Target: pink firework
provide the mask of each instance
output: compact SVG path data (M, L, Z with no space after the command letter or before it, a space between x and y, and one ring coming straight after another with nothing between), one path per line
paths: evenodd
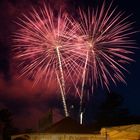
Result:
M111 8L112 4L105 10L105 4L104 2L100 10L99 7L95 10L88 9L86 12L80 9L79 12L79 33L78 31L79 36L77 40L78 40L79 45L84 51L86 58L85 56L85 61L83 71L82 80L81 99L81 103L80 103L82 106L82 102L84 93L84 86L88 84L93 87L92 88L92 93L94 89L94 87L101 85L102 87L106 87L109 91L109 86L111 81L116 85L117 81L121 82L126 83L125 80L124 71L128 72L125 67L126 63L127 64L134 60L130 58L130 54L133 54L134 42L134 41L130 39L130 35L134 33L133 31L132 24L134 24L127 21L128 17L124 17L124 13L120 12L117 12L116 8L114 9ZM82 41L79 41L79 37L80 39Z
M29 78L33 78L35 83L42 82L48 84L51 82L52 78L55 78L58 83L61 93L65 114L67 117L68 115L67 107L65 102L66 88L65 83L66 79L72 79L71 74L75 75L75 76L80 74L79 70L81 66L78 65L79 59L79 55L75 48L74 43L76 36L74 36L76 29L72 22L68 17L66 13L60 13L56 16L51 9L45 6L44 3L44 7L38 11L33 8L29 15L24 15L17 24L21 27L15 34L14 37L14 42L15 46L13 50L14 51L15 59L19 62L18 68L20 71L21 76L25 76Z

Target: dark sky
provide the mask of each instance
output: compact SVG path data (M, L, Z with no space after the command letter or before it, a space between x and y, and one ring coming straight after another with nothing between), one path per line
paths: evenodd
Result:
M62 105L60 102L60 97L55 93L59 92L54 88L53 83L47 88L41 88L38 86L32 89L32 81L27 80L23 79L17 79L17 75L16 75L14 66L12 65L10 51L11 46L12 48L12 43L11 34L16 31L17 28L14 22L19 15L23 12L25 12L29 9L31 5L36 6L40 4L41 0L1 0L0 3L0 109L7 108L14 113L14 121L18 127L24 128L37 126L37 122L40 117L47 111L49 107L52 107L55 113L54 117L55 121L62 117ZM136 62L132 63L127 67L131 74L125 74L126 76L127 85L122 84L118 84L117 87L111 85L111 90L120 93L124 98L124 106L128 108L131 114L140 115L140 86L139 82L140 76L140 64L139 49L136 49L133 58ZM115 0L113 5L117 5L120 11L125 11L126 15L133 15L129 18L131 21L135 21L134 28L136 30L140 30L140 5L139 0ZM65 9L69 11L73 10L79 6L85 8L89 5L90 7L94 7L102 1L100 0L76 0L78 1L72 0L46 0L46 2L51 4L57 10L60 5ZM140 33L136 33L133 37L136 41L138 48L140 45ZM102 94L104 94L103 91L96 98L99 102L103 98ZM70 104L77 104L77 99L73 98L73 101L70 100ZM89 106L89 109L92 109L96 107ZM70 14L74 14L73 12Z

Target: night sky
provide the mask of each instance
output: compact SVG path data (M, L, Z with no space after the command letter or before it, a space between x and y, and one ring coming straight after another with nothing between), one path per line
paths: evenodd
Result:
M14 116L13 119L16 126L22 128L27 128L36 127L39 119L50 107L54 109L54 120L56 121L63 117L63 107L60 100L61 97L58 95L58 91L53 85L54 83L48 87L40 87L39 85L33 88L32 87L32 81L23 78L21 79L17 79L17 73L15 68L12 62L12 57L10 51L12 44L12 33L16 31L17 26L14 22L21 13L26 12L30 9L31 5L35 7L40 4L42 0L2 0L0 2L0 109L7 108L12 112ZM118 83L117 87L112 85L110 89L115 92L120 93L124 98L124 106L129 109L129 112L134 115L140 115L140 86L139 82L140 76L140 64L139 49L136 48L135 53L132 57L135 61L128 66L127 67L130 73L125 73L127 85L121 84L123 83ZM140 30L140 5L139 0L114 0L113 6L114 5L118 6L118 11L125 11L125 14L128 15L132 14L129 20L131 21L135 21L134 28L136 31ZM46 3L50 3L51 6L57 10L60 5L61 5L63 9L66 9L74 15L74 10L79 6L85 8L88 6L92 7L96 7L97 3L101 3L101 0L76 0L78 1L72 0L46 0ZM76 97L69 100L69 108L77 110L76 106L78 105L77 101ZM103 98L106 91L102 90L97 91L98 94L95 99L98 102L102 101ZM140 46L140 33L136 33L133 37L134 40L136 40L136 46L139 48ZM97 109L96 108L97 105L93 106L89 104L89 110ZM74 105L74 107L70 105Z

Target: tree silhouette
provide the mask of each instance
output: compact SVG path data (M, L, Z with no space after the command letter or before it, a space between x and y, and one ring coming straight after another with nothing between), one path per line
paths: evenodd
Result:
M4 127L3 128L3 132L2 137L3 135L3 140L10 140L11 138L11 134L15 131L13 130L17 130L12 126L12 113L7 109L1 109L0 112L0 121L3 125Z
M128 109L124 107L123 106L122 104L124 100L122 96L120 94L113 92L109 93L106 94L106 99L101 105L99 109L98 120L97 118L99 124L106 125L118 125L122 123L125 123L125 118L128 118L130 114L129 113Z
M0 121L4 123L5 124L12 122L11 121L11 116L12 116L11 112L7 109L1 109L0 112Z

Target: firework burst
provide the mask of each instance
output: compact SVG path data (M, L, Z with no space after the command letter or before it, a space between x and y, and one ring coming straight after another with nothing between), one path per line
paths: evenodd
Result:
M68 115L67 107L65 99L66 93L65 79L73 79L71 75L75 76L80 74L79 70L81 66L78 65L79 57L78 50L77 52L73 43L75 38L74 33L76 32L76 28L68 17L66 13L59 12L57 17L50 8L45 6L45 3L43 8L38 11L33 8L29 15L22 15L24 16L18 20L17 24L21 27L14 35L14 47L13 51L15 56L15 59L18 63L18 70L20 70L20 75L29 78L33 78L36 85L39 82L44 82L48 85L51 81L51 79L55 77L59 86L63 103L65 114L65 116L69 116Z
M134 60L130 58L130 54L133 54L134 42L134 41L130 39L130 35L134 33L133 31L132 24L134 24L127 21L128 17L124 17L124 13L120 12L117 12L116 8L112 10L112 5L111 3L109 7L105 7L105 3L103 3L102 7L95 10L88 9L87 12L83 11L84 10L79 9L79 31L78 33L81 41L80 42L78 41L79 45L84 51L86 57L85 58L85 62L83 68L82 80L82 84L80 100L80 106L82 106L82 102L84 94L84 87L87 83L90 84L93 93L94 88L100 85L104 88L105 86L109 91L109 86L111 81L112 82L116 85L118 80L120 82L126 83L124 73L126 71L128 72L126 68L125 69L125 64L127 64Z

